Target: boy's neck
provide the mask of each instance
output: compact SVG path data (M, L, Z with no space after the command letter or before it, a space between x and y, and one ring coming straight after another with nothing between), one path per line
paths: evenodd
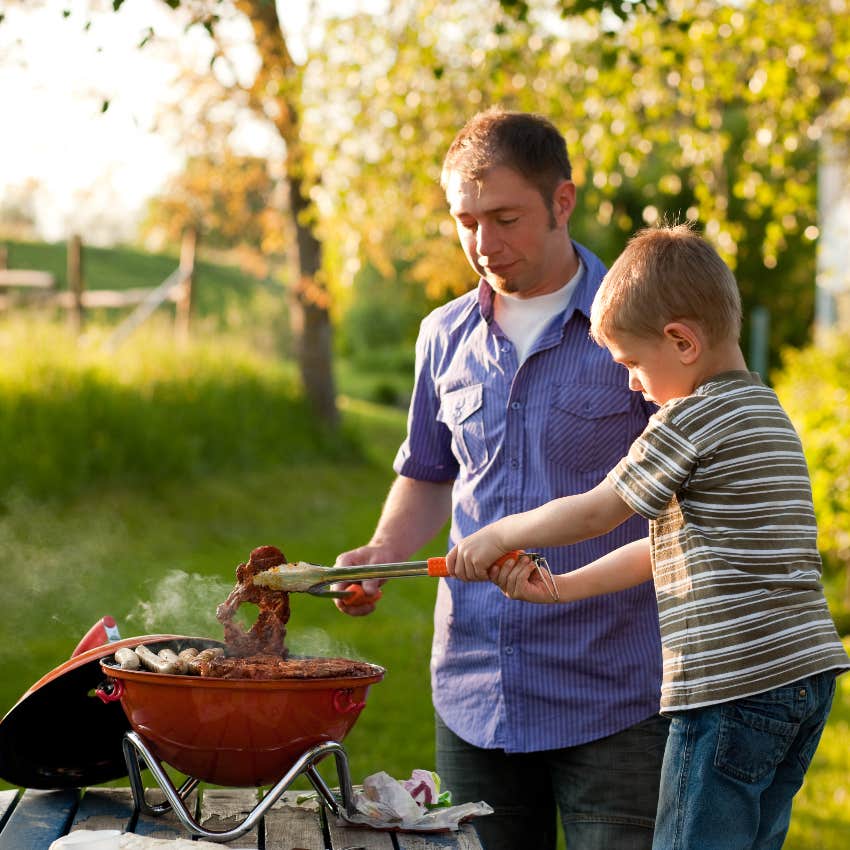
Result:
M714 347L704 352L704 354L696 365L694 388L711 378L723 373L733 371L748 371L748 366L738 343L730 341Z

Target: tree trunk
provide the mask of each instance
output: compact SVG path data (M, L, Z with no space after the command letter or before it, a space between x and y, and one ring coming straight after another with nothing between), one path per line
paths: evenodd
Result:
M332 353L332 329L329 312L330 300L327 289L318 283L317 276L321 266L321 246L310 228L302 224L301 212L308 206L302 194L300 180L289 176L290 203L295 223L297 240L299 279L291 289L290 307L296 350L305 391L315 414L323 421L335 427L338 423L338 411L336 405Z
M304 388L316 417L335 427L338 422L332 366L332 330L329 311L330 297L318 274L321 267L321 245L312 230L306 212L309 202L303 191L304 158L308 155L300 142L300 103L302 71L293 61L285 41L273 0L236 0L237 7L251 22L256 46L261 58L261 65L250 91L252 105L263 115L272 119L286 146L286 171L290 192L290 206L296 238L298 281L292 287L291 305L293 333ZM268 108L271 99L274 108Z

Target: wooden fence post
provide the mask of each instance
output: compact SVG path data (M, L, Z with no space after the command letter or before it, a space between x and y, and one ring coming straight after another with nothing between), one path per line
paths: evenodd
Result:
M184 231L181 247L179 268L183 281L179 289L176 304L175 329L177 341L183 344L188 343L194 276L194 271L197 241L197 231L192 227Z
M68 288L71 295L71 301L69 309L69 320L72 330L78 335L82 334L84 320L82 300L84 287L83 278L82 245L81 237L75 233L69 239L67 245L67 278Z

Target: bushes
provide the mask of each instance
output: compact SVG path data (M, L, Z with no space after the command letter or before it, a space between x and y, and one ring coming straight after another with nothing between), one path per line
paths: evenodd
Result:
M819 545L824 558L825 579L835 587L839 598L833 600L836 616L845 633L850 633L850 367L850 339L837 334L818 345L785 352L783 369L775 378L774 385L779 396L801 436L811 476L815 508L819 525Z
M95 341L83 349L57 325L17 322L0 325L0 446L0 498L12 491L33 497L66 496L97 486L117 484L144 486L227 468L246 469L305 463L319 456L340 458L360 456L352 437L328 434L311 416L290 365L258 356L235 340L221 337L178 350L169 331L146 330L114 355L104 354Z

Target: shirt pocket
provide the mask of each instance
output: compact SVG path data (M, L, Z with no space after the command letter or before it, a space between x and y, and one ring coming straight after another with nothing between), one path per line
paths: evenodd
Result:
M593 385L567 384L554 387L546 419L545 438L547 457L553 464L581 471L609 471L626 455L633 438L638 434L631 420L631 392L628 388Z
M483 400L483 384L476 384L449 391L442 395L437 419L448 427L452 435L452 451L462 467L469 473L475 472L483 467L489 459L489 455L485 438Z

